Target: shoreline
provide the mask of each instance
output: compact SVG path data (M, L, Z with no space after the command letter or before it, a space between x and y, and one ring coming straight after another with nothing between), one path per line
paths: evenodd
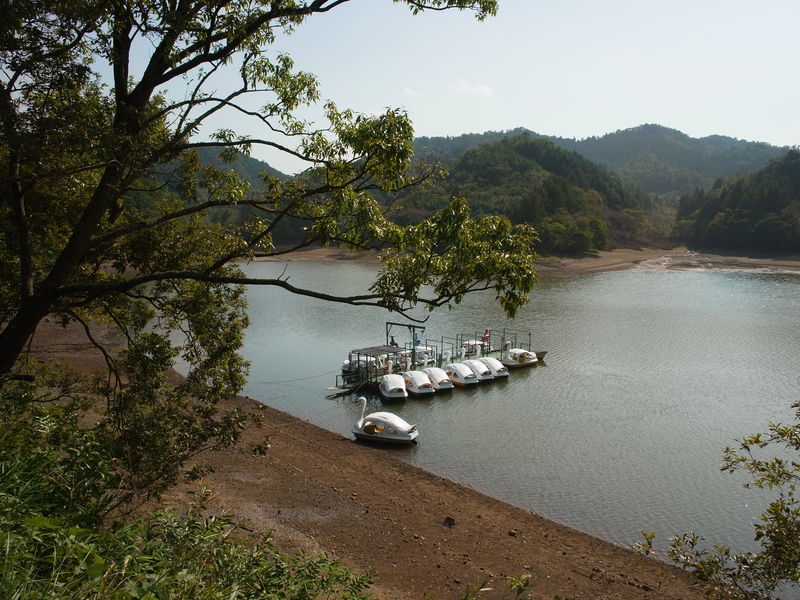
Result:
M262 404L248 397L237 397L230 406L260 410L265 424L264 430L247 430L239 447L206 455L197 462L210 465L213 471L195 483L179 485L167 498L167 504L182 505L187 493L207 486L216 492L206 505L212 515L227 511L242 520L253 534L270 534L280 550L325 554L360 572L372 572L375 582L368 592L378 600L423 598L460 599L467 588L488 587L479 598L509 598L507 577L532 572L536 598L606 599L703 599L702 588L685 571L550 520L410 464L401 458L401 450L360 443ZM266 456L254 456L246 449L267 434L270 446Z
M552 521L415 466L403 460L401 450L369 446L311 424L253 398L239 396L224 403L223 409L239 408L262 413L264 429L247 429L236 447L203 455L195 462L211 466L213 470L198 481L178 485L165 496L166 504L185 507L200 488L209 487L215 492L206 505L210 514L229 513L255 536L271 535L280 551L325 554L360 572L372 572L376 583L369 591L375 599L461 598L469 585L472 589L488 580L480 598L510 598L507 577L531 572L535 598L563 597L576 599L702 599L703 591L689 573ZM800 273L800 260L741 258L673 250L616 250L585 258L540 258L536 265L540 278L573 276L628 269L716 269ZM53 323L43 323L33 343L34 351L48 358L63 358L82 370L103 368L102 358L77 328L63 329ZM314 249L279 258L283 261L310 260L334 263L342 260L377 261L375 256L328 249ZM255 456L249 449L264 439L267 435L270 448L265 456Z
M537 277L542 279L549 278L577 276L632 269L677 270L710 270L785 273L800 273L800 257L749 257L698 252L681 247L670 249L620 249L600 252L579 257L557 257L541 256L536 258L535 267ZM351 262L379 265L378 255L373 252L353 252L345 249L331 248L312 248L274 257L260 258L255 261L292 263L310 261L326 263Z
M556 258L546 257L537 261L537 274L544 278L593 274L612 271L636 269L667 270L705 270L751 272L794 273L800 274L800 257L748 257L698 252L689 250L683 246L669 250L657 249L644 249L636 250L624 249L607 251L581 258Z

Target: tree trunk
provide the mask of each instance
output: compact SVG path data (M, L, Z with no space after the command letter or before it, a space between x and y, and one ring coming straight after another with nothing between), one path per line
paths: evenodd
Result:
M59 289L67 282L80 264L103 215L113 204L120 195L114 191L119 189L123 176L123 171L118 162L113 162L105 171L92 199L88 204L67 243L57 258L45 279L37 286L33 295L21 300L20 308L0 333L0 375L9 373L35 331L40 321L52 311L54 305L59 299Z
M53 301L39 296L35 296L26 300L12 319L0 333L0 388L5 380L2 376L11 372L18 358L33 335L39 323L49 312Z

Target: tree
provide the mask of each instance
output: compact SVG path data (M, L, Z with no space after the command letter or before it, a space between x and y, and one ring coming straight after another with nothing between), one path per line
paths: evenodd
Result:
M419 301L433 307L455 300L478 287L495 288L511 312L532 283L530 232L505 228L490 264L497 270L476 272L470 267L472 223L461 204L428 225L411 230L394 227L368 193L371 189L396 190L425 176L407 173L411 155L412 127L405 113L394 109L374 118L326 105L328 128L313 131L293 115L297 108L319 98L314 76L294 70L290 57L272 52L282 34L343 4L348 0L253 2L229 0L156 3L63 1L46 5L31 0L10 5L0 48L3 187L3 302L0 338L0 373L8 373L40 320L51 313L69 320L146 286L189 280L207 285L254 284L273 285L334 301L379 305L402 311ZM287 217L309 220L309 234L301 244L341 244L355 249L384 245L395 258L393 266L426 266L414 281L402 280L391 269L383 273L373 294L340 298L294 288L283 280L249 281L228 266L234 259L278 253L271 245L271 231ZM287 184L267 177L263 191L249 192L241 181L219 172L199 171L184 152L203 146L247 150L257 144L272 146L307 161L312 175ZM211 142L195 142L191 136L205 121L223 111L234 111L270 132L283 134L286 143L219 130ZM160 168L183 176L181 197L149 200L146 210L136 206L136 186ZM212 228L200 218L209 208L239 204L257 207L265 217L240 229ZM450 8L473 9L481 19L497 10L494 0L402 0L415 12ZM236 63L241 86L220 95L210 91L212 76ZM441 280L435 298L420 298L418 284ZM103 86L97 73L106 65L114 75L110 91ZM245 99L258 94L265 103L258 112L246 107ZM196 239L212 240L209 248L197 253ZM146 53L145 65L134 69L133 59ZM455 244L461 256L437 250ZM512 252L516 261L502 262L503 252ZM448 268L457 260L461 269Z
M227 442L242 423L239 414L216 416L217 402L240 389L247 366L237 353L247 321L242 285L269 285L334 302L380 306L403 313L417 304L432 308L460 301L467 292L492 289L509 316L526 301L533 282L533 231L499 218L472 219L466 202L458 199L419 225L397 226L372 192L391 194L428 177L434 168L411 170L413 128L405 112L396 109L370 117L325 104L326 124L316 130L296 116L300 106L320 101L315 77L294 69L291 58L279 52L280 39L310 18L319 18L350 0L212 0L130 1L22 0L5 5L0 42L0 157L3 196L0 212L0 387L32 376L23 351L43 318L79 323L102 352L106 350L92 333L91 323L111 324L123 333L128 347L121 359L105 353L112 376L103 388L107 442L128 470L128 490L150 489L206 444ZM248 279L234 261L261 256L274 256L312 244L380 250L385 265L368 293L341 297L292 285L286 278ZM306 161L308 170L287 182L265 174L262 189L253 189L229 171L199 165L195 149L215 147L226 157L259 145L269 146ZM496 0L395 0L414 11L470 9L481 19L496 12ZM194 139L199 127L225 111L237 114L247 135L221 129L208 141ZM291 220L304 223L305 236L292 247L279 249L271 243L274 229ZM259 215L239 225L226 225L207 217L210 210L244 207ZM180 355L189 366L188 376L181 386L167 386L163 372ZM239 87L221 92L214 89L214 77L227 68L238 73ZM251 109L253 96L263 107ZM148 450L162 443L161 454ZM111 73L109 86L100 74Z
M774 159L756 173L740 176L726 183L718 181L708 193L698 190L691 196L681 200L675 232L676 237L702 248L730 250L745 250L788 254L795 253L800 246L796 200L800 191L800 152L791 149L785 156Z

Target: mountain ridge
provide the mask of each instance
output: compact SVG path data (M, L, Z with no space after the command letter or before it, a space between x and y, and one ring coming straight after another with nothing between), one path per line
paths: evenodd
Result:
M678 130L655 124L645 124L601 135L579 139L545 135L520 127L504 131L463 134L459 136L419 137L415 139L415 155L419 158L438 158L448 165L471 149L483 143L493 143L507 137L525 134L550 140L558 146L576 152L601 165L646 193L653 194L677 201L680 196L692 193L699 188L710 189L715 181L746 172L754 172L766 165L769 161L786 153L790 148L775 146L762 142L753 142L717 134L696 139Z
M454 136L419 136L414 139L414 155L417 160L438 160L450 167L468 151L486 143L495 143L504 138L525 135L544 138L567 150L574 151L599 164L645 193L670 200L676 205L679 198L700 189L710 190L718 180L757 171L773 159L784 155L791 147L774 145L764 142L743 140L719 133L695 138L676 129L653 123L646 123L630 128L617 130L600 136L591 136L580 139L541 134L523 127L499 131L465 133ZM243 155L236 163L251 184L258 182L257 174L263 171L283 179L293 177L272 167L268 162L252 157ZM201 162L222 166L213 149L201 149Z

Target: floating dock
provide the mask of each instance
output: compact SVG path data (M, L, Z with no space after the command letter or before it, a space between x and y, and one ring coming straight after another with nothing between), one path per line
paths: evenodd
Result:
M482 332L463 333L435 338L423 338L425 327L406 323L386 322L385 344L355 349L350 351L336 382L336 392L328 396L332 398L356 394L376 392L378 384L384 374L434 366L439 367L447 363L480 356L492 356L499 358L507 347L531 349L532 332L503 328L497 329L485 328ZM411 340L401 345L396 342L393 332L397 327L410 331ZM544 357L545 351L534 351L540 360Z

